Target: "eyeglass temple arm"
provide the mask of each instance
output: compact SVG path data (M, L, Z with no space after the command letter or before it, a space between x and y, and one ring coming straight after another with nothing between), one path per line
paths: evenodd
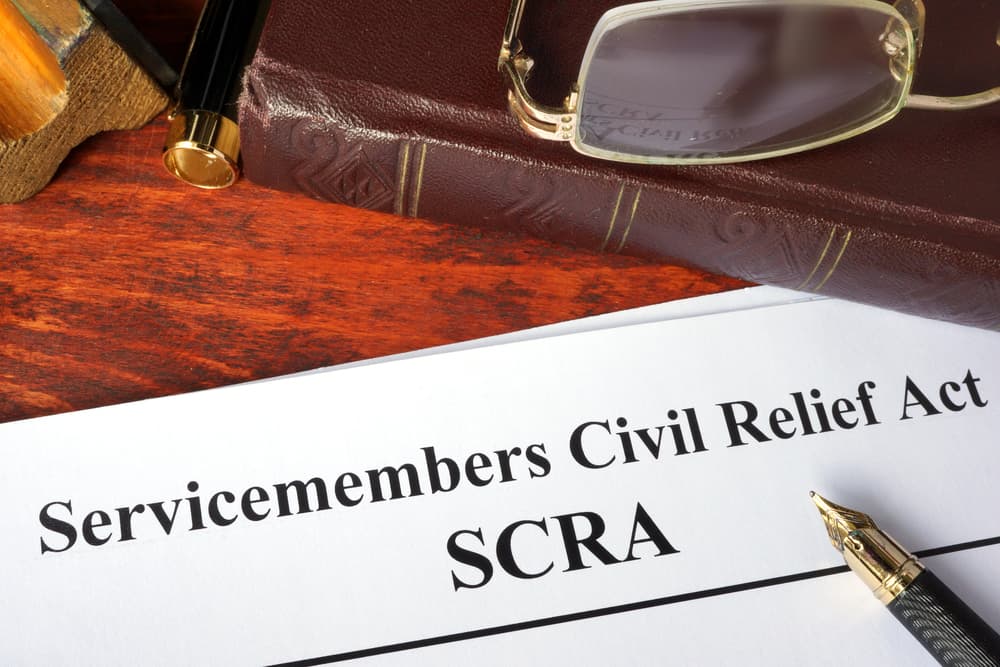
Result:
M916 109L949 111L950 110L968 110L1000 102L1000 86L969 95L948 97L942 96L913 94L908 97L906 107ZM921 0L899 0L896 6L910 23L919 39L922 39L923 29L923 6ZM998 32L996 45L1000 46L1000 31ZM906 10L913 8L910 12Z
M516 48L514 45L518 43L518 33L526 2L526 0L513 0L508 16L505 28L503 41L500 56L500 62L501 68L504 61L511 58Z
M529 73L534 64L533 60L525 54L518 38L518 33L524 10L526 0L513 0L507 21L497 67L508 82L508 105L523 128L535 137L557 141L568 141L573 134L575 119L574 113L577 99L576 91L572 91L561 108L539 104L531 96L527 89L526 84Z
M908 97L906 107L910 108L932 110L966 110L988 105L1000 101L1000 86L988 90L968 95L951 97L913 94ZM914 35L918 56L922 48L925 26L926 11L922 0L896 0L894 6L909 23ZM1000 46L1000 32L996 39Z
M1000 86L991 89L970 95L950 97L914 94L909 96L906 103L907 108L930 110L968 110L1000 102Z

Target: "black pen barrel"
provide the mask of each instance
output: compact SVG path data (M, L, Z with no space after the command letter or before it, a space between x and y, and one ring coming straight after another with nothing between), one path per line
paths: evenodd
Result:
M891 612L941 665L954 666L960 665L974 667L1000 667L1000 636L980 617L931 572L925 570L887 606Z
M252 57L269 4L269 0L208 0L205 4L187 55L177 88L177 101L181 108L217 112L237 122L237 103L241 90L243 72Z

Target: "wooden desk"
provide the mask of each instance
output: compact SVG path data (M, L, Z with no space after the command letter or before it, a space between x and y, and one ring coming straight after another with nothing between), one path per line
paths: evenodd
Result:
M71 154L52 184L31 201L0 207L0 422L206 388L496 334L562 320L736 288L745 283L676 267L644 263L627 258L575 251L536 240L369 213L268 190L243 181L228 191L206 193L178 183L161 168L159 153L166 129L163 117L141 131L103 134ZM196 2L142 4L159 26L193 25ZM159 41L178 60L175 30Z

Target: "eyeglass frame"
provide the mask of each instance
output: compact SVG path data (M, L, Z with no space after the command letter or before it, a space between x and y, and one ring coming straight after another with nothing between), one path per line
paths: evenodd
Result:
M577 151L596 157L610 157L606 152L585 150L574 141L581 113L579 81L574 82L561 107L545 105L536 101L527 89L527 82L535 62L525 51L519 37L520 28L527 0L512 0L498 60L498 68L506 82L508 90L508 106L522 128L535 138L559 142L570 142ZM947 111L972 109L1000 102L1000 85L987 90L967 95L950 97L905 93L901 104L884 118L844 135L840 135L795 150L803 150L839 141L874 128L893 118L902 108ZM926 10L922 0L897 0L892 6L902 16L912 33L915 51L908 77L912 81L922 47ZM660 164L683 164L697 160L649 157L627 154L624 161ZM826 0L834 6L871 8L888 4L877 0ZM696 161L723 163L765 158L769 154L752 156L726 157ZM730 0L724 6L761 5L763 0ZM649 2L627 3L608 12L630 7L661 5L662 0ZM711 3L701 0L704 9L714 7ZM699 8L697 0L692 0L692 9ZM595 31L602 24L603 18L595 26ZM591 36L591 48L595 39Z

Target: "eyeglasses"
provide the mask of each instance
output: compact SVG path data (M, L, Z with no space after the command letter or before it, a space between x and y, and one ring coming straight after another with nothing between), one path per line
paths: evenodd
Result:
M568 142L581 154L615 161L652 164L704 164L749 161L804 151L858 135L890 120L904 107L941 110L968 109L1000 101L1000 87L972 95L950 98L909 94L923 35L925 12L922 0L899 0L892 5L876 0L658 0L624 5L605 12L593 30L577 80L561 109L536 103L525 84L534 64L517 37L526 0L513 0L498 64L507 82L509 107L524 129L538 138Z

